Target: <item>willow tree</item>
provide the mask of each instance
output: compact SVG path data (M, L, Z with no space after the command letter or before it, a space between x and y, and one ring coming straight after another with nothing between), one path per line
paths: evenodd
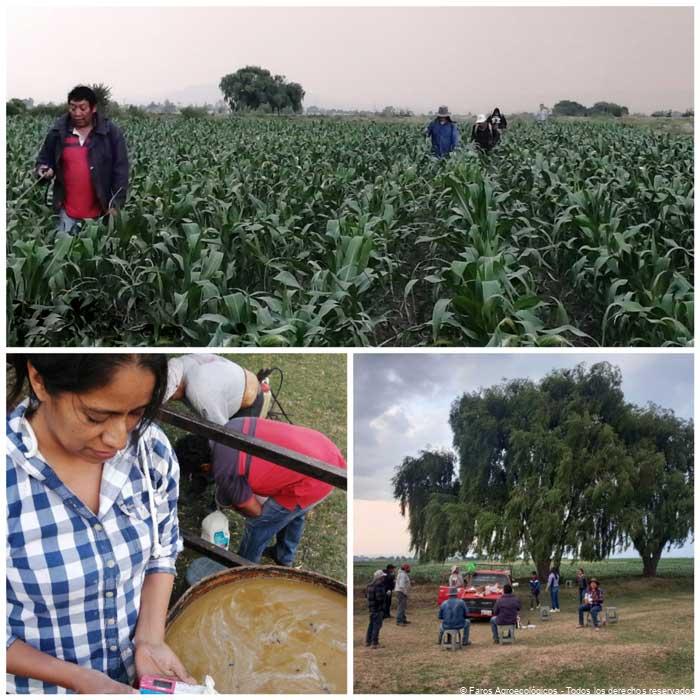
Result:
M524 380L515 380L462 396L452 404L450 421L459 458L460 502L464 511L473 517L473 545L491 556L515 557L524 555L532 558L541 577L565 555L590 558L602 558L609 555L621 538L620 525L614 517L629 494L631 460L615 428L626 410L622 392L620 371L606 363L598 363L587 370L584 366L553 372L538 384Z
M392 483L394 490L394 496L399 502L402 516L408 515L408 525L411 548L419 558L425 558L427 542L426 531L426 514L425 509L433 495L453 495L458 487L454 480L455 458L452 453L440 450L422 450L418 457L406 457L400 465L396 467Z
M631 410L621 429L621 433L628 447L634 466L631 477L632 493L620 515L620 522L627 542L631 542L642 558L644 576L655 576L663 550L668 546L684 544L693 529L694 452L693 423L678 418L670 411L651 405L646 408Z

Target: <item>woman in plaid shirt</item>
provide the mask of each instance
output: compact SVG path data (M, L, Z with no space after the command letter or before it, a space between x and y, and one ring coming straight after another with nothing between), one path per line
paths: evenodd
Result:
M131 685L144 674L170 675L187 682L195 682L164 641L165 618L175 572L175 559L182 548L177 517L179 467L166 436L152 421L164 395L168 365L164 355L70 354L8 355L16 375L8 406L21 396L25 380L29 380L29 397L7 414L7 497L8 519L7 573L7 691L11 693L135 693Z

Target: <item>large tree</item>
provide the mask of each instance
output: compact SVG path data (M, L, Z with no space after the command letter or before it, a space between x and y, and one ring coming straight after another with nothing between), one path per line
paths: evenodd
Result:
M587 370L582 366L549 374L539 385L523 380L512 381L461 397L452 406L450 421L460 461L460 500L474 519L474 545L492 555L512 557L525 555L532 558L541 577L565 555L599 559L610 554L621 535L613 514L629 489L630 460L613 426L625 409L619 371L602 362Z
M411 547L419 558L424 558L427 544L426 521L426 508L433 494L437 496L454 494L457 487L454 480L455 462L454 456L451 452L423 450L418 457L406 457L396 469L392 482L394 489L394 496L399 500L402 517L408 513Z
M683 421L667 410L650 404L646 409L632 409L621 427L621 434L626 443L634 465L631 477L632 495L619 515L626 541L631 542L643 560L643 575L655 577L658 564L664 549L670 545L683 545L693 530L694 441L692 421Z
M277 112L287 109L297 112L302 111L302 102L305 92L299 83L287 83L284 75L272 75L269 70L256 66L247 66L225 76L221 80L219 86L227 103L232 111L239 111L243 109L257 110L265 107Z

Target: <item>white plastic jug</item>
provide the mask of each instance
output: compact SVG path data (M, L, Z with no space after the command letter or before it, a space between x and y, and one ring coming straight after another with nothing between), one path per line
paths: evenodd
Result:
M225 514L218 510L211 513L202 520L201 527L201 537L209 542L228 550L230 538L229 521Z

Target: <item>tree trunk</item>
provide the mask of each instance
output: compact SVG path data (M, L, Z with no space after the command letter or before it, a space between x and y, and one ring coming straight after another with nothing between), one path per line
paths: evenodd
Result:
M535 563L537 571L538 576L542 584L542 591L545 588L549 574L550 569L551 559L547 557L547 559L536 560Z
M662 548L654 553L646 555L642 555L643 565L643 577L655 577L656 575L658 563L661 557Z

